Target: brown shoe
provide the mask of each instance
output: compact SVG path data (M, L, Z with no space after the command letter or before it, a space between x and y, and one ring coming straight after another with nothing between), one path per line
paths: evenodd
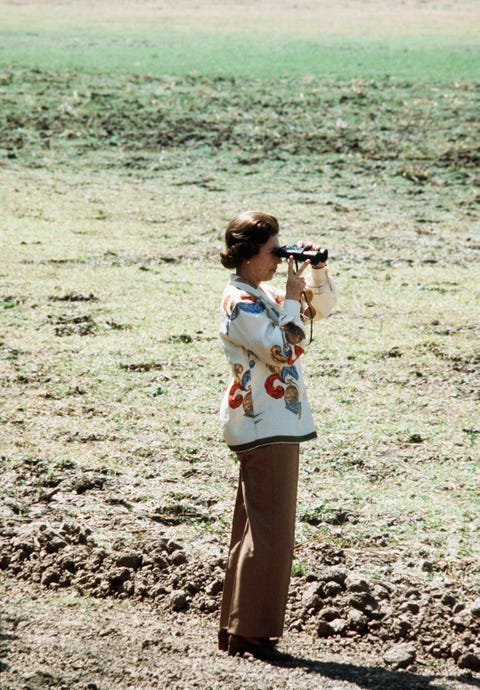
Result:
M248 653L258 659L272 661L286 661L292 658L290 655L278 651L269 639L261 638L247 638L230 634L228 640L228 652L229 656L243 656L244 653Z
M218 649L221 651L228 651L229 634L226 628L221 628L218 633Z

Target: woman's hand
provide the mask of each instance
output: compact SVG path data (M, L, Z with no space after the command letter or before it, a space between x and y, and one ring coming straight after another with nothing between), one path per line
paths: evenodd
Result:
M313 250L314 251L323 251L324 249L321 245L315 244L311 242L308 242L300 241L296 243L297 245L298 246ZM317 269L323 268L327 265L326 262L320 262L316 264L312 264L312 268Z
M299 270L295 273L294 266L294 259L291 255L288 260L288 269L285 298L299 301L306 286L306 281L302 275L306 267L310 264L309 260L305 261Z

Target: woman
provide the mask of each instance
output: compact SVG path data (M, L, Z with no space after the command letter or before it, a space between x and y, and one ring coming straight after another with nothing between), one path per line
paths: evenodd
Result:
M223 594L218 647L232 655L249 652L258 658L273 660L285 657L274 646L282 634L293 554L299 455L299 443L317 437L306 395L299 361L307 345L306 321L328 316L336 301L336 290L323 263L312 267L311 276L306 280L308 260L296 272L292 256L288 261L288 271L284 297L265 283L273 278L281 261L277 256L279 227L276 217L260 212L245 212L230 222L225 233L226 251L221 255L222 265L237 272L232 275L223 295L221 337L234 376L222 400L221 415L225 442L238 456L240 473Z

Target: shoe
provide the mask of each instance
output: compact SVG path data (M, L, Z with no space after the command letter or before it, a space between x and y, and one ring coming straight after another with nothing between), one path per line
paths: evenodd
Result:
M228 656L243 656L244 653L248 653L258 659L272 661L286 661L292 658L289 654L279 652L275 647L271 640L264 638L247 638L230 634L228 638Z
M221 628L218 633L218 649L221 651L228 651L229 634L226 628Z

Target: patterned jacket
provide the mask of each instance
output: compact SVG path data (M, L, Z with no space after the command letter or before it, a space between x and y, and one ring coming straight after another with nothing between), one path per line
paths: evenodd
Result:
M311 269L306 291L309 305L293 300L286 300L270 285L255 288L236 275L232 276L223 293L220 335L233 375L222 401L220 414L224 439L230 448L237 453L273 443L297 443L317 437L303 381L300 359L306 348L309 332L309 321L327 317L337 301L337 290L326 269Z

